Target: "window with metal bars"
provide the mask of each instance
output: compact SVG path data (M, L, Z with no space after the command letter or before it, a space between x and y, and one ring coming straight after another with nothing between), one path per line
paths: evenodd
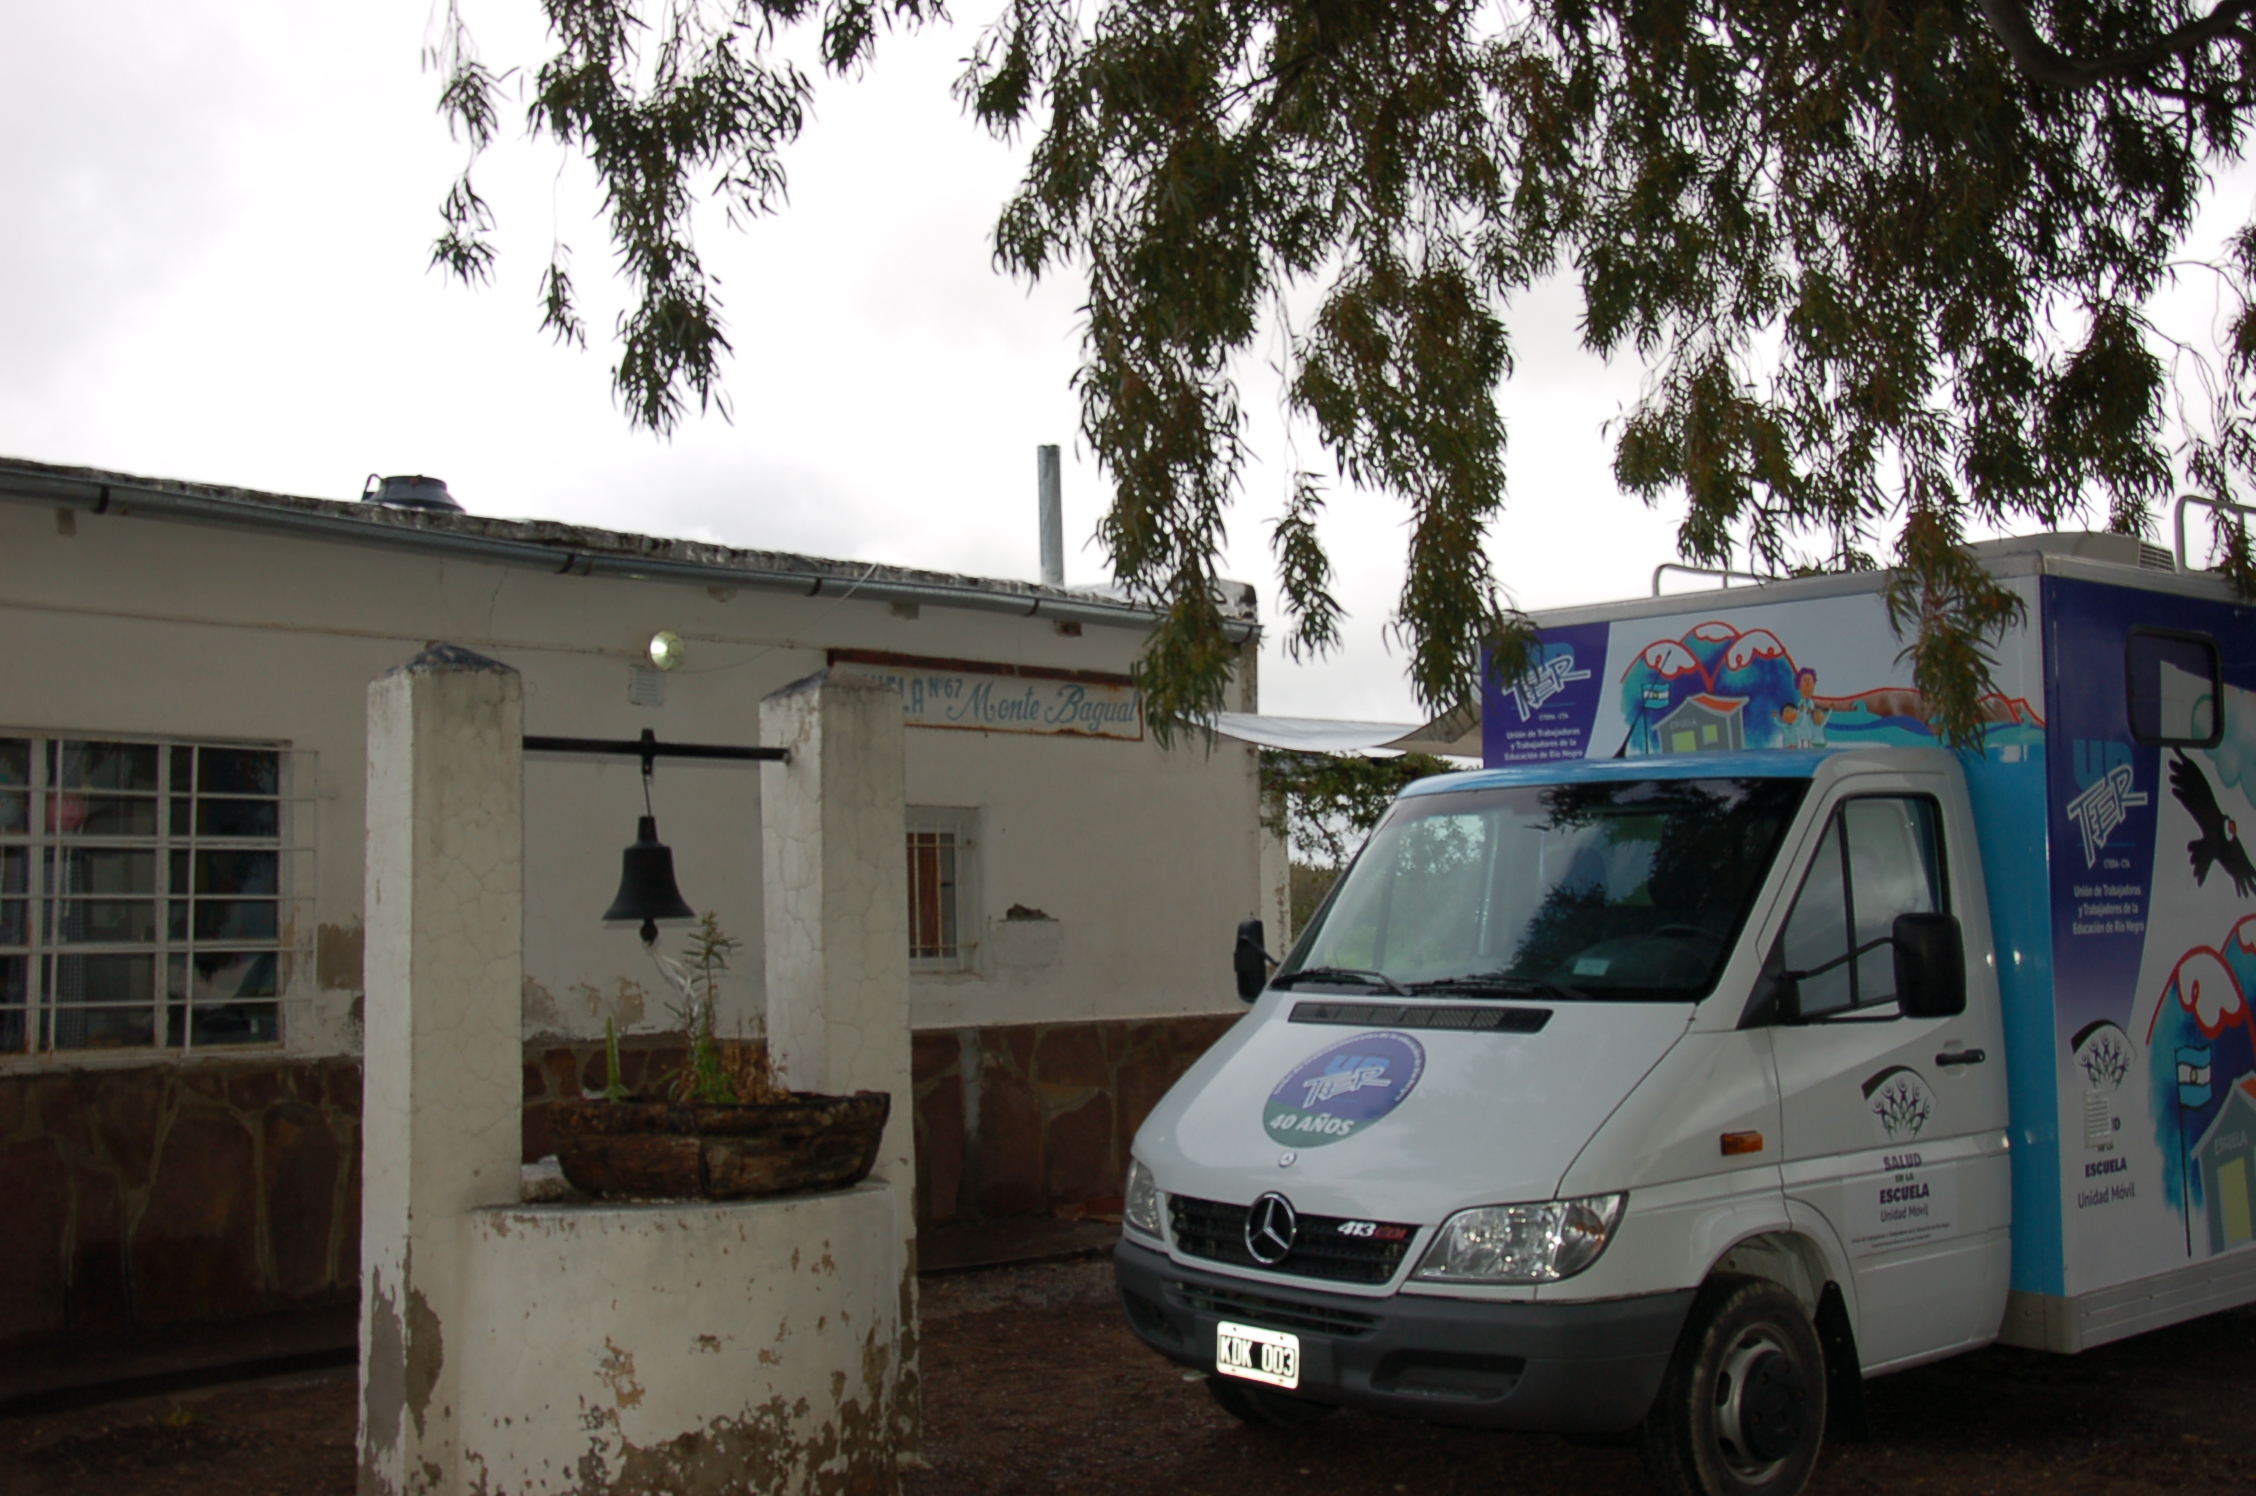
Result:
M962 809L912 807L908 816L907 839L909 940L912 969L932 971L961 970L968 966L973 940L969 926L973 811Z
M189 1049L278 1043L285 982L285 751L277 747L0 735L0 1056L131 1049Z

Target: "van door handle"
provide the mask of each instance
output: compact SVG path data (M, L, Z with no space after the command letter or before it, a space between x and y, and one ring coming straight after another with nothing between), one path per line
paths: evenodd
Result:
M1939 1066L1948 1066L1967 1065L1983 1063L1986 1059L1986 1052L1978 1048L1939 1053L1935 1058L1935 1063Z

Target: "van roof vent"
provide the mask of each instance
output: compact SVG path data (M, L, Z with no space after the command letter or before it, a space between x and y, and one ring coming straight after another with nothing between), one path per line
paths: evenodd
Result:
M2109 532L2065 531L2012 537L1975 543L1970 548L1980 557L1999 557L2022 554L2062 555L2088 561L2169 572L2176 570L2172 551L2136 537Z

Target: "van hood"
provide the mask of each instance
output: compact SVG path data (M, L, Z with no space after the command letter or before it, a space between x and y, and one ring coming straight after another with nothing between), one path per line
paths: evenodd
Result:
M1465 1206L1551 1199L1576 1156L1620 1102L1687 1031L1694 1011L1689 1004L1561 1003L1534 1033L1425 1027L1410 1020L1439 1013L1442 1022L1493 1004L1400 1005L1271 992L1172 1089L1139 1130L1134 1148L1163 1191L1241 1205L1278 1190L1303 1212L1430 1225ZM1294 1010L1368 1015L1368 1023L1292 1021Z

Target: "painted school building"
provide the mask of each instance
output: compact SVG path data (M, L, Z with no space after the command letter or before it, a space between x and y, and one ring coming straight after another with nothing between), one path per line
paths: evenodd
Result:
M503 660L524 674L527 735L753 745L762 696L826 666L892 679L907 713L915 1094L920 1216L927 1222L1036 1213L1117 1193L1133 1128L1173 1078L1239 1013L1227 957L1237 920L1262 914L1281 929L1283 854L1259 827L1256 751L1239 743L1156 745L1125 675L1152 617L1102 592L839 562L438 510L301 498L0 459L0 1051L0 1192L14 1219L0 1238L0 1346L73 1353L167 1326L349 1302L357 1280L365 694L369 681L439 640ZM634 759L535 753L526 759L525 1156L547 1154L545 1104L601 1082L605 1021L624 1034L629 1083L654 1088L680 1054L674 993L629 929L603 925L644 798ZM721 1028L750 1028L763 1010L758 765L659 758L651 804L688 901L741 943L721 990ZM1232 599L1233 628L1247 641L1233 707L1256 711L1251 593ZM651 639L678 637L675 669L652 666Z

